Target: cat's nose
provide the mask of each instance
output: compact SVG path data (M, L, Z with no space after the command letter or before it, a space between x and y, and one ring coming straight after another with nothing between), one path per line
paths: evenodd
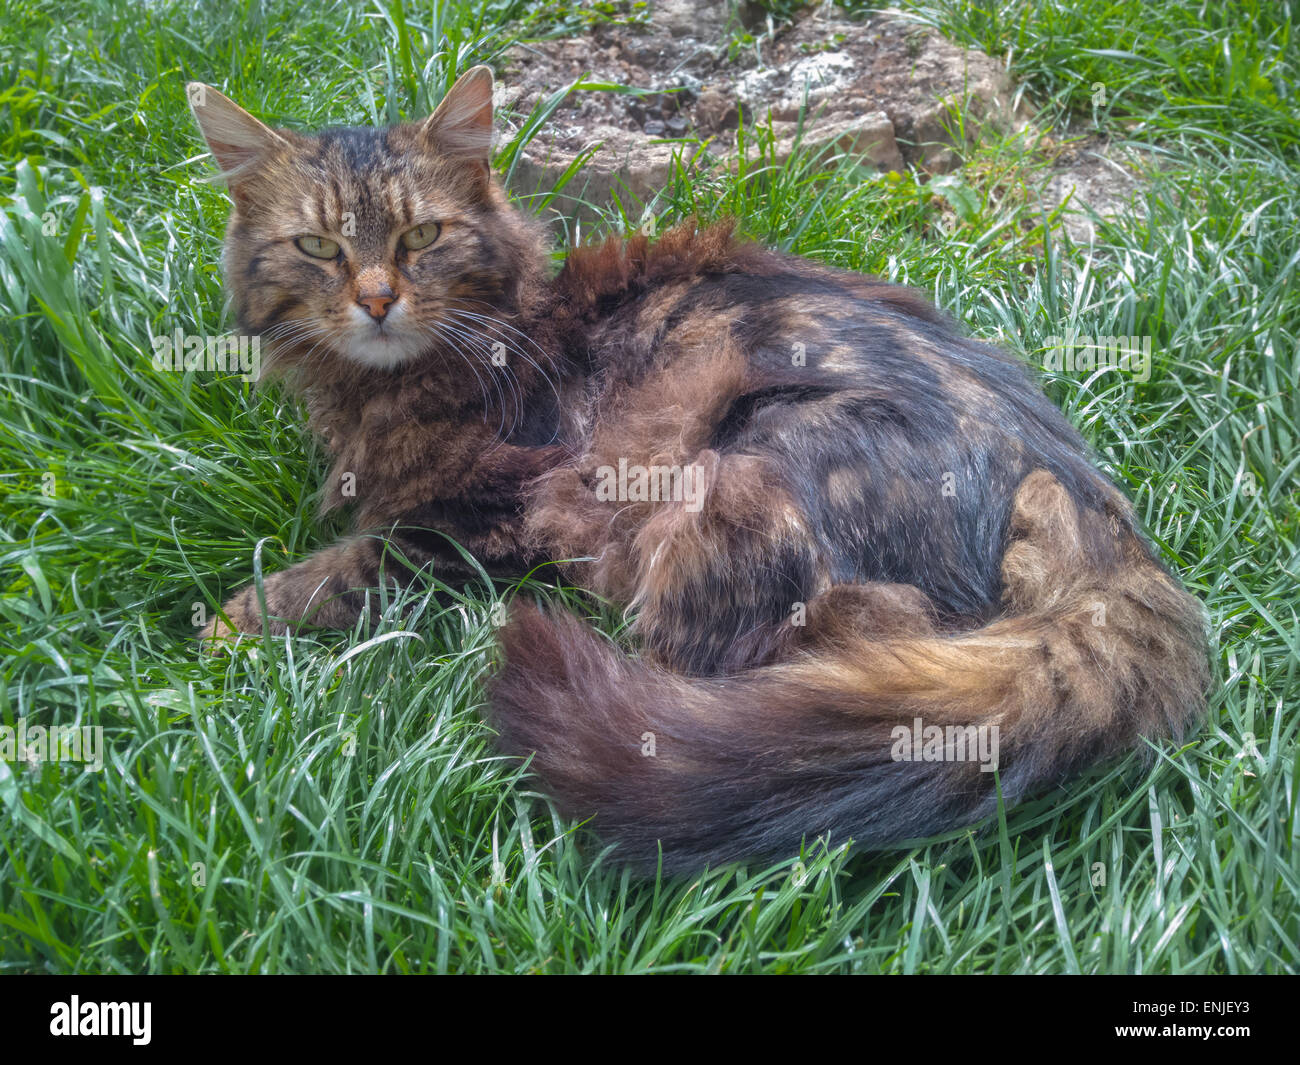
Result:
M374 293L360 295L357 300L358 304L364 307L373 319L382 320L386 315L389 307L396 299L393 291L385 286Z

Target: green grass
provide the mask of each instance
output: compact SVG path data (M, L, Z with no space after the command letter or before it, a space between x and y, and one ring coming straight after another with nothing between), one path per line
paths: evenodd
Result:
M514 765L495 758L478 713L493 654L492 603L517 589L419 590L388 606L364 635L263 641L251 655L212 662L194 654L192 618L244 583L257 563L269 572L333 538L314 516L323 461L291 401L230 376L161 374L150 367L150 335L223 329L219 255L226 201L207 173L182 97L185 80L211 81L262 116L303 127L419 115L467 63L491 58L505 39L604 17L579 4L394 5L48 3L7 0L0 15L0 516L0 721L103 725L109 764L98 774L68 764L0 765L0 969L63 972L287 971L1276 972L1300 969L1300 863L1297 859L1297 519L1300 190L1292 26L1283 3L918 0L905 6L952 36L1009 57L1035 106L1149 147L1160 169L1129 215L1102 225L1094 248L1077 248L1034 206L1047 155L1014 137L987 143L965 160L960 214L911 178L881 179L843 161L827 170L802 155L776 168L760 128L753 162L736 174L681 172L652 206L626 204L627 216L739 213L751 234L798 252L919 285L981 337L997 338L1040 364L1047 337L1066 331L1152 336L1152 376L1054 374L1046 384L1131 495L1157 541L1210 611L1220 678L1209 722L1184 748L1111 767L982 826L910 851L850 857L817 845L773 868L726 868L684 881L636 882L606 860L580 827L557 819ZM1108 85L1106 106L1092 105L1096 81Z

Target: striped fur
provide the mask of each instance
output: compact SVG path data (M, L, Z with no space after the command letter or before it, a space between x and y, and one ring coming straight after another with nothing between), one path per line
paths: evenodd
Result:
M267 615L250 589L237 594L204 636L353 624L380 582L409 580L409 569L385 560L384 543L452 578L470 574L448 536L504 578L562 559L566 577L629 610L636 647L629 653L570 616L519 606L505 628L488 713L503 750L527 758L547 793L639 868L683 872L730 859L788 856L813 835L878 847L976 821L994 806L993 775L959 754L960 737L997 728L1001 790L1011 803L1155 737L1183 737L1203 713L1210 674L1202 610L1158 561L1122 495L1098 472L1082 441L1012 356L967 338L914 292L763 248L736 237L733 224L677 226L653 242L639 236L574 250L552 278L538 231L511 207L486 167L492 81L482 68L467 74L430 119L387 130L272 131L216 93L195 110L236 201L227 236L227 277L242 327L268 340L275 374L300 393L333 458L324 508L351 508L355 535L266 580ZM950 737L931 760L900 758L898 731L919 723ZM668 497L610 488L613 471L651 470ZM405 250L403 233L418 224L439 235L428 248ZM305 253L296 241L305 234L340 250L329 262Z

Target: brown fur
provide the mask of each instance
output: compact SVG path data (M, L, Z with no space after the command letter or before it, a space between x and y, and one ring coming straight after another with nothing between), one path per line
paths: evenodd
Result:
M629 656L573 618L520 607L503 633L503 667L493 682L490 715L504 750L524 756L565 812L586 818L638 866L686 870L729 858L788 854L813 834L880 846L974 821L994 808L993 778L970 761L898 760L892 734L919 718L931 726L1000 730L1002 795L1012 802L1150 737L1183 735L1203 711L1209 677L1200 609L1158 562L1124 498L1095 470L1080 439L1008 354L964 338L916 293L761 248L736 236L734 223L678 225L653 242L640 235L573 250L552 279L538 230L510 207L487 167L491 79L481 67L465 76L431 118L385 131L331 130L313 137L268 129L218 95L195 111L233 191L225 268L241 324L272 346L272 373L301 394L333 457L323 509L352 508L355 534L265 581L265 614L253 588L237 593L205 636L355 623L381 583L405 583L424 564L446 579L471 576L452 539L503 578L565 558L568 577L629 610L640 656ZM649 470L656 495L610 498L612 470ZM327 260L302 248L303 236L339 250ZM407 246L412 227L438 234L433 243Z
M651 870L660 856L668 869L688 870L708 862L777 852L773 827L796 803L804 834L843 843L849 824L856 842L878 846L920 836L991 812L995 798L992 779L969 762L901 763L890 761L892 728L918 717L932 725L1000 726L1003 790L1008 803L1133 746L1141 736L1183 735L1209 677L1200 648L1201 616L1195 604L1153 563L1137 560L1119 581L1107 565L1080 552L1080 516L1054 478L1040 471L1027 478L1014 501L1015 540L1003 566L1007 600L1019 613L969 633L942 636L927 622L920 592L886 585L831 589L813 603L808 642L779 662L736 678L692 682L659 667L629 659L573 619L520 608L505 632L506 667L494 686L494 712L508 748L535 752L533 766L570 814L595 817L605 836L622 841L625 856ZM575 714L568 699L583 692L584 708ZM649 734L657 741L653 758L641 751ZM729 801L730 786L744 786L742 801ZM849 819L843 808L866 794ZM820 804L798 805L815 794Z

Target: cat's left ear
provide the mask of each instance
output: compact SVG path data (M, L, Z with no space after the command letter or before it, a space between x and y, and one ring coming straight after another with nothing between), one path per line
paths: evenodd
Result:
M491 69L484 64L470 69L458 79L435 110L420 126L421 135L431 147L442 155L464 160L481 168L484 179L489 175L492 134L492 119L493 77Z

